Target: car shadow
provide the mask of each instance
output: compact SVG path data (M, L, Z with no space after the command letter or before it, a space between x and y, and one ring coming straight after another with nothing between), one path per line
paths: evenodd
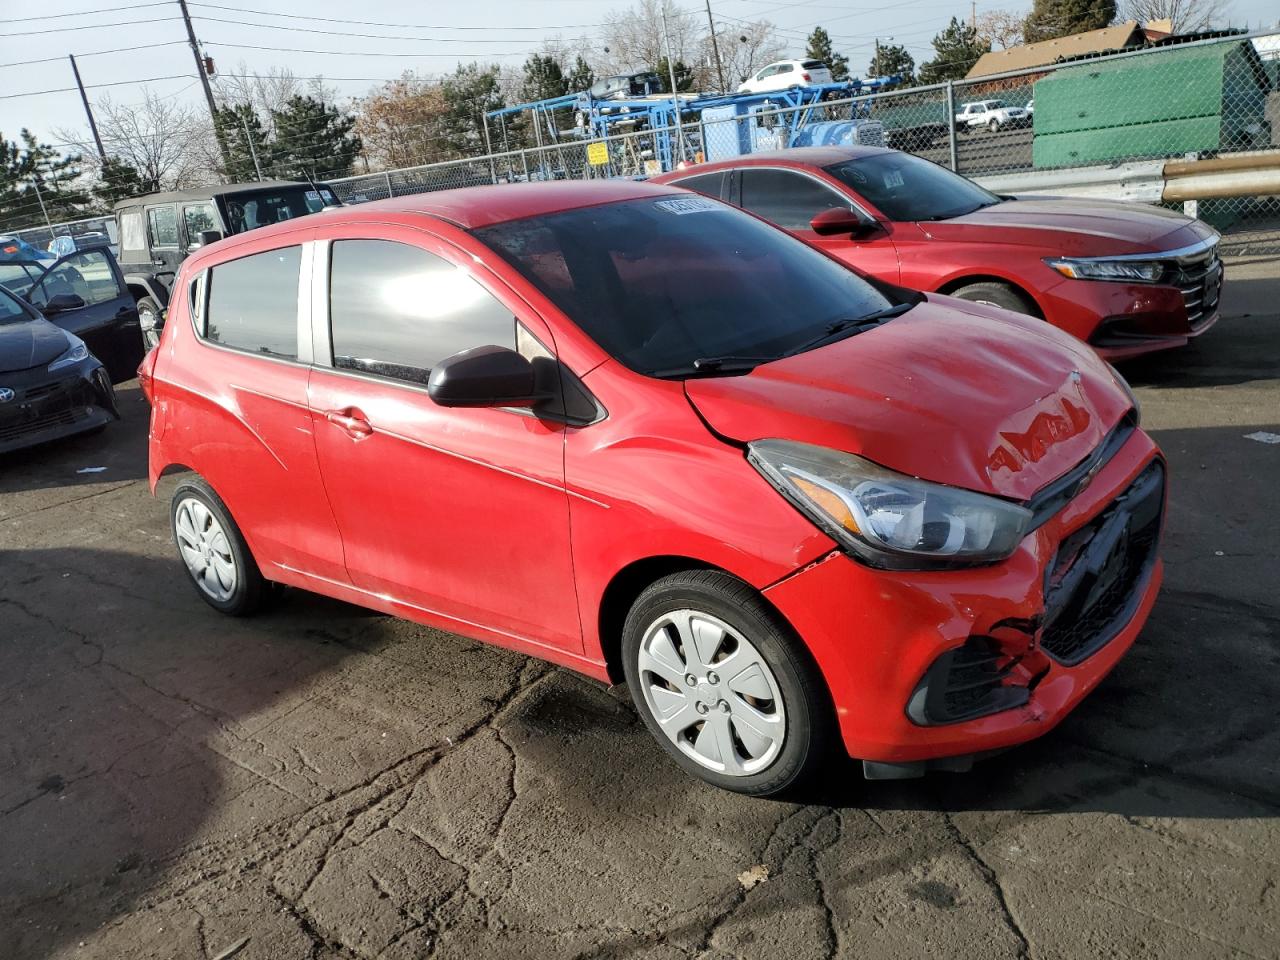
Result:
M1154 386L1172 388L1198 388L1280 380L1280 364L1276 364L1273 353L1279 316L1227 316L1186 346L1118 362L1116 366L1133 386ZM1238 284L1259 283L1274 289L1275 281L1240 280Z

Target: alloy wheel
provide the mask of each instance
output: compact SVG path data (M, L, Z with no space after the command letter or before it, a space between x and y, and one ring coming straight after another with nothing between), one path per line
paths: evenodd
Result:
M779 685L763 656L740 632L713 615L688 608L665 612L646 629L638 650L638 666L645 703L667 738L686 755L704 767L727 776L748 776L766 769L780 754L786 732L786 715Z
M220 523L204 503L192 496L180 501L175 512L175 533L181 555L198 587L216 601L226 602L235 591L238 580L235 558L229 541Z

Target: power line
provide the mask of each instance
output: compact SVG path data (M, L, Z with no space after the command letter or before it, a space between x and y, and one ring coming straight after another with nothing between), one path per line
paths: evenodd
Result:
M271 24L265 24L199 15L195 18L204 23L220 23L291 32L319 34L323 35L414 42L441 43L477 43L496 44L524 42L523 38L519 39L405 37L383 34L355 33L348 31L341 31ZM591 37L572 37L568 40L587 40Z
M595 28L605 25L600 23L586 24L570 24L539 26L506 26L502 27L480 26L452 26L448 25L396 23L336 18L299 14L262 11L218 4L191 1L190 6L246 13L262 16L267 16L323 22L410 29L450 30L463 31L490 31L499 30L522 31L540 31Z
M435 58L472 59L477 60L488 57L510 56L534 53L536 49L460 53L454 52L446 53L363 51L342 51L255 45L237 43L206 39L201 44L206 47L220 46L229 48L324 55L403 58Z
M193 78L191 74L178 74L166 76L135 79L85 85L87 89L93 89L162 81L166 80L184 78ZM37 91L30 91L18 93L0 94L0 99L12 99L30 96L35 96L76 91L78 87L57 88Z
M28 31L0 34L0 37L15 37L40 35L101 28L157 23L183 19L180 17L159 17L149 19L125 21L77 26L60 27L43 30Z
M174 40L155 43L74 54L77 58L81 58L149 49L186 43L186 40ZM59 62L64 58L61 56L1 64L0 68L23 66L51 62Z
M161 6L169 6L168 0L156 0L156 2L151 2L111 8L104 10L94 10L55 14L46 14L38 17L8 18L7 23L14 23L38 21L42 22L50 20L70 17L94 15L105 13L116 13L121 11Z

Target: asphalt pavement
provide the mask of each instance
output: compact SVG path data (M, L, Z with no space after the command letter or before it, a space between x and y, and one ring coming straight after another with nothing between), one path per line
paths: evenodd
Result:
M134 384L120 389L124 420L100 433L0 460L0 958L562 958L915 958L1280 957L1280 445L1249 435L1280 434L1280 258L1253 257L1229 264L1225 320L1189 348L1125 366L1172 472L1164 588L1146 630L1113 675L1052 734L958 774L898 783L864 783L855 764L838 766L812 795L787 803L740 798L688 780L651 741L624 694L537 661L294 590L259 618L227 620L196 598L169 540L166 488L153 500L145 483L146 404Z

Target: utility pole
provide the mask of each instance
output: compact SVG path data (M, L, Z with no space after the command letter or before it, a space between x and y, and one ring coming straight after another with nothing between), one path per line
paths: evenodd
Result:
M202 58L185 0L177 0L184 22L190 46L207 103L216 138L222 155L224 165L230 165L229 152L218 126L217 121L217 109L206 71L204 59Z
M976 30L976 0L971 0L971 28Z
M705 4L713 50L721 93L728 93L727 89L720 55L715 27L711 11L710 0L705 0Z
M245 134L246 141L251 155L258 182L263 180L262 172L254 143L247 122L247 118L237 110L236 113L242 124Z
M875 51L873 63L874 64L872 72L873 76L882 76L882 71L880 65L880 49L879 38L875 37Z
M32 181L43 218L50 233L50 239L53 240L53 228L41 193L38 174L33 174Z
M68 55L75 79L86 114L91 132L96 145L101 163L105 166L107 158L82 80L80 76L74 55Z
M664 0L662 8L662 26L667 52L667 62L672 95L675 111L675 120L677 136L677 147L679 155L677 162L682 162L685 158L685 152L682 121L682 114L677 86L671 42L667 24L666 5Z

